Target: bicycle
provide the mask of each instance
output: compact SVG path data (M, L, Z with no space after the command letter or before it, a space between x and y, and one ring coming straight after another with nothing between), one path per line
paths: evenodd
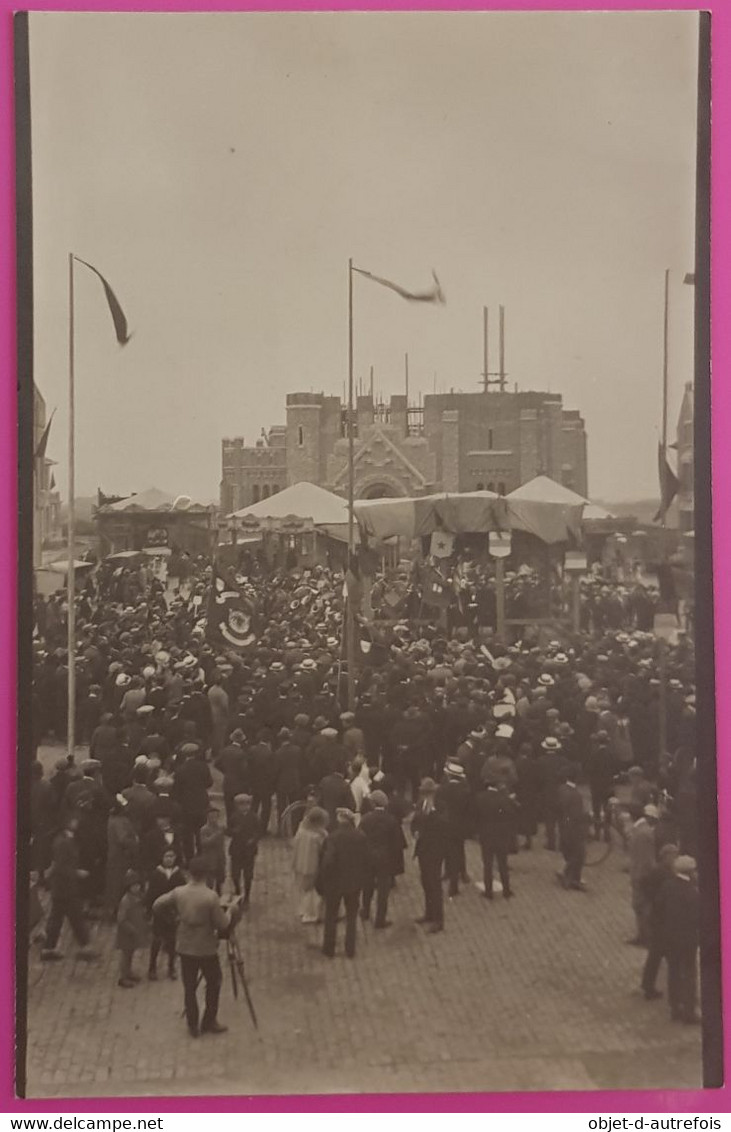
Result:
M278 833L282 838L291 839L296 831L307 809L307 803L303 800L296 800L286 807L279 818L278 823Z
M610 856L616 845L626 850L628 842L628 827L631 823L631 819L626 809L615 796L608 801L608 819L605 824L602 837L597 836L592 819L587 819L587 827L585 856L584 867L595 867L601 864Z

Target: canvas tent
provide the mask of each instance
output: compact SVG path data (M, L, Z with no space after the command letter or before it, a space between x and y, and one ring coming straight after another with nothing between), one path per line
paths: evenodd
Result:
M582 522L605 521L613 518L612 514L601 507L591 502L563 485L544 475L540 475L522 485L507 496L507 500L574 505L583 505Z
M499 496L488 491L455 494L443 493L421 497L356 501L354 508L356 519L369 536L382 540L395 535L410 539L428 535L437 530L445 530L456 534L519 531L530 533L549 546L579 539L584 501L562 502L522 500Z
M339 540L347 540L348 518L348 505L345 499L315 484L305 481L301 481L269 497L233 513L229 518L238 519L257 519L263 522L267 520L281 521L293 518L311 521L315 528Z

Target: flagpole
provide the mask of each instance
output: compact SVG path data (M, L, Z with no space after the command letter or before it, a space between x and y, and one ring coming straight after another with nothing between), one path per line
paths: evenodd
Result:
M69 384L68 459L68 556L67 583L67 624L68 634L67 645L68 661L67 754L68 762L73 762L75 754L76 646L75 575L75 393L74 370L74 254L69 252Z
M348 572L351 574L355 549L354 508L354 441L353 418L354 412L353 393L353 261L350 257L348 272ZM355 612L352 599L354 587L351 582L350 588L346 588L346 614L347 690L348 710L353 711L355 707Z
M668 377L669 282L669 269L666 269L664 279L663 343L662 406L661 469L664 478L667 456ZM658 701L659 731L659 758L664 758L667 742L667 661L665 640L661 637L658 642L659 653L658 661L659 694ZM667 511L665 500L661 498L661 544L663 566L667 563ZM663 483L661 482L661 496L663 493Z

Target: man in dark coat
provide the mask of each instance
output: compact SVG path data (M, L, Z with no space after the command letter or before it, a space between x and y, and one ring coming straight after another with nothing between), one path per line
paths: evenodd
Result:
M610 841L610 817L609 800L613 793L615 768L614 756L608 733L602 731L597 731L589 737L589 748L586 760L586 773L591 792L594 838L598 841L603 834L606 841Z
M101 765L97 760L88 759L81 763L82 777L71 782L66 791L63 805L65 815L78 816L79 822L76 837L82 867L87 874L84 887L86 896L93 902L101 902L104 888L107 841L107 820L111 807L111 800L104 789L101 778Z
M515 894L511 891L508 863L508 854L515 843L518 817L518 808L514 797L509 794L505 788L489 785L476 796L474 805L477 828L482 854L484 873L484 896L492 901L493 895L493 864L496 859L504 898L510 898Z
M302 749L292 741L292 732L287 728L283 728L279 731L277 752L278 774L276 785L277 811L279 820L289 805L301 797L302 786L307 784L301 782L302 754Z
M54 840L50 876L51 909L46 926L44 945L40 957L43 961L62 959L62 954L56 950L64 919L68 919L70 927L79 947L78 958L87 959L97 958L89 946L89 930L83 914L81 884L88 876L87 872L80 868L78 847L76 841L79 820L77 816L71 816L66 820L64 827Z
M660 897L665 884L674 874L674 863L679 854L678 845L668 843L659 850L658 862L644 878L642 882L643 896L648 909L647 921L649 934L648 951L641 979L641 988L646 999L653 1000L662 996L656 988L656 981L661 962L664 956L663 948Z
M318 804L327 811L329 818L329 828L334 830L336 823L336 816L338 808L345 808L355 812L356 808L355 800L351 789L340 770L336 769L322 778L317 788L317 796Z
M674 865L674 876L665 882L658 898L659 937L661 946L668 963L668 993L671 1019L689 1024L698 1023L696 1012L696 967L699 931L700 900L696 882L696 863L693 858L683 855L676 858Z
M35 760L32 766L32 779L30 797L31 839L31 870L38 873L39 881L44 883L44 874L50 863L56 810L53 788L48 780L44 778L42 762Z
M223 774L223 791L227 825L230 825L234 811L234 799L237 794L246 793L250 788L250 779L248 757L245 747L245 737L243 731L237 728L232 733L228 742L224 747L215 762L216 767Z
M363 887L361 917L368 921L374 890L376 894L376 910L374 927L381 930L391 925L387 919L388 901L394 877L403 871L403 852L405 841L402 827L396 818L387 810L388 798L383 791L373 790L368 799L373 808L363 816L359 828L367 838L369 850L369 864L368 877Z
M262 728L259 733L257 743L251 748L249 768L254 811L260 819L263 837L267 835L271 816L272 798L277 785L279 763L277 754L272 747L272 735L268 728Z
M355 827L355 813L348 808L339 808L336 812L337 827L327 837L323 847L317 886L325 901L325 919L323 945L323 954L330 958L334 957L336 942L337 920L341 902L345 905L346 926L345 933L345 955L350 958L355 957L357 918L360 895L368 876L370 862L369 845L365 834Z
M175 779L174 794L181 807L183 844L185 856L188 861L200 852L200 830L205 822L209 804L208 791L212 784L212 777L201 748L196 744L184 744L181 752L185 760L175 771Z
M541 782L538 762L534 755L532 745L526 742L521 744L515 764L517 775L516 797L519 805L519 831L524 837L524 849L532 849L532 839L536 833L540 814L541 792Z
M542 809L546 835L546 849L556 850L556 830L559 823L559 790L565 778L567 764L562 749L562 745L559 739L549 735L540 744L541 752L538 762L538 772L541 784Z
M433 779L427 777L421 781L419 803L412 818L411 827L416 840L415 855L419 864L421 882L425 900L425 913L417 922L425 923L429 932L438 932L444 929L443 898L441 883L441 873L447 850L449 831L447 821L435 801L437 786Z
M588 817L584 809L583 799L577 784L578 776L578 766L568 766L565 783L559 787L558 794L559 829L559 845L565 861L564 872L557 875L565 888L583 891L585 886L581 878L585 857L586 840Z
M445 863L445 868L449 884L448 893L450 897L459 895L459 878L466 882L465 840L470 833L471 817L471 792L463 766L455 761L446 761L444 779L437 789L435 803L445 817L448 828L448 839Z

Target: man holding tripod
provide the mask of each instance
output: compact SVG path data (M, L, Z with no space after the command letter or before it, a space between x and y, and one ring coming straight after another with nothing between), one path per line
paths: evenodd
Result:
M227 936L240 917L239 905L235 904L227 911L223 908L217 893L206 885L207 868L205 860L195 856L189 863L188 870L190 878L188 883L160 896L152 906L153 916L166 909L174 908L178 921L176 949L180 957L184 991L186 1019L190 1036L196 1038L201 1034L221 1034L228 1028L219 1023L217 1016L222 978L221 968L218 955L219 939ZM199 1008L197 998L197 989L200 979L205 980L205 1010L199 1026Z

